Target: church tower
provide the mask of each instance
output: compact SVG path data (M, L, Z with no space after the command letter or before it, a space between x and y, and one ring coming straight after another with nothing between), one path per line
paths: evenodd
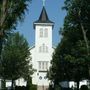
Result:
M54 25L54 23L53 22L49 20L45 7L43 6L39 19L36 21L35 21L33 25L35 30L35 46L32 48L31 49L30 53L31 51L32 63L33 67L35 70L34 74L32 76L32 83L36 85L37 85L37 90L47 90L49 85L49 82L47 78L46 79L47 71L48 70L50 66L50 62L52 59L52 54L54 50L52 46L52 32Z
M44 8L43 6L42 11L38 20L34 22L35 36L35 46L37 50L37 52L41 53L39 54L43 53L44 54L50 52L50 51L52 47L52 34L53 24L54 26L53 22L50 21L46 12L45 7Z

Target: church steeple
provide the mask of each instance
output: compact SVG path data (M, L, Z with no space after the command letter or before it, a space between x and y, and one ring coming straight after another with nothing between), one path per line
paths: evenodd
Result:
M33 75L32 79L32 83L37 85L37 90L41 90L43 86L45 87L44 90L48 89L49 85L49 83L48 79L46 79L47 74L47 70L48 70L50 66L50 62L52 62L49 60L52 60L52 54L54 50L52 47L52 35L54 23L51 21L50 21L45 8L45 0L43 0L43 5L41 13L37 21L35 21L33 25L34 25L35 33L35 45L34 50L33 48L31 52L32 58L32 63L33 67L36 71Z
M45 22L49 21L49 19L47 13L45 9L45 8L44 6L40 15L39 20L41 22Z
M36 25L37 26L38 25L47 25L48 27L48 25L53 27L54 26L54 22L53 22L50 20L49 20L45 7L45 0L41 0L43 1L43 7L40 15L38 20L35 21L33 25L35 30Z
M53 23L53 22L49 20L45 7L43 6L39 19L33 23Z

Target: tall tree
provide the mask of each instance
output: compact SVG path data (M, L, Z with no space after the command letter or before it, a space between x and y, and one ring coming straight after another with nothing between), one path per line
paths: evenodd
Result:
M88 71L90 76L90 64L89 66L90 60L89 61L90 55L90 35L89 37L90 33L90 29L89 31L90 27L89 28L90 24L90 17L89 19L90 13L90 1L88 0L67 0L65 1L65 5L64 9L67 11L67 15L66 17L64 26L63 31L64 37L66 37L66 38L70 36L67 36L71 34L70 33L65 35L65 33L67 33L71 30L72 32L72 30L76 32L77 32L77 37L75 37L72 39L73 36L69 38L69 40L73 39L75 40L74 44L77 44L78 41L78 45L79 45L83 44L84 46L83 48L81 45L80 49L81 47L82 49L79 54L82 54L82 58L83 56L88 62L87 67L88 65ZM77 48L76 50L78 51ZM76 55L75 57L77 57Z
M1 69L0 70L0 77L5 80L12 80L12 86L13 88L13 84L16 79L21 78L21 77L26 79L27 78L33 73L32 66L30 62L30 53L28 44L25 38L21 35L18 34L20 33L16 33L10 36L9 37L7 42L2 53L3 58L2 59L0 62Z
M89 37L90 33L90 17L89 19L90 13L90 1L88 0L65 0L65 7L62 7L66 10L67 14L65 18L64 23L62 30L63 31L60 31L62 35L62 39L55 51L54 55L53 56L51 64L52 64L51 68L50 69L49 75L52 80L56 83L58 83L63 80L72 80L77 82L77 89L79 89L79 81L83 80L84 79L89 79L90 77L90 53L90 35Z
M90 17L89 19L90 11L90 5L89 7L90 1L88 0L66 0L65 3L65 7L63 8L67 11L67 15L66 18L68 18L66 22L71 26L67 26L69 27L72 28L70 27L75 28L79 28L77 29L81 30L81 33L83 37L86 47L87 53L88 56L90 52L89 51L89 43L90 37L89 36L90 32L89 28L90 29L89 25L90 27Z
M12 29L15 29L18 22L18 21L22 21L24 17L25 11L26 9L27 11L28 2L32 0L0 0L0 53L1 55L2 46L4 39L7 35L10 31L11 32Z

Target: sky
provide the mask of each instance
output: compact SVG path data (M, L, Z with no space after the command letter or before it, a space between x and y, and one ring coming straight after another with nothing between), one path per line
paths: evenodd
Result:
M42 0L32 0L32 1L28 7L28 11L26 12L25 17L23 22L18 24L17 29L17 31L19 31L21 35L22 33L27 40L29 44L29 46L33 46L35 43L35 31L33 27L33 22L37 20L38 20L39 16L40 16L43 5L43 4ZM59 35L60 27L63 27L64 19L64 18L66 14L67 13L63 10L62 9L63 5L64 7L64 0L46 0L45 5L45 6L49 19L55 23L54 26L52 40L53 38L53 45L55 46L60 42L61 38L60 33Z

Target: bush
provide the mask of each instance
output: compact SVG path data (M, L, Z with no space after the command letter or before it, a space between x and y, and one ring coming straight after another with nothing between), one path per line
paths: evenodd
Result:
M16 86L15 89L16 90L37 90L37 86L36 85L32 85L31 87L20 86Z
M49 90L54 90L54 87L51 85L49 85Z
M55 86L55 90L61 90L61 87L57 85Z
M63 88L60 90L72 90L72 88Z
M87 86L88 85L82 85L80 89L81 90L89 90Z
M32 89L30 90L37 90L37 85L32 85Z
M26 90L26 87L24 86L17 86L16 85L15 90Z

